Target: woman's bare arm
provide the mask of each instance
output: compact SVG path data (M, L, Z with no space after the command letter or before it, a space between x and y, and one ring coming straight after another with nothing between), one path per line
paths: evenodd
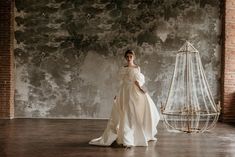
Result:
M144 93L146 93L140 86L138 81L135 81L135 83L140 90L141 91Z

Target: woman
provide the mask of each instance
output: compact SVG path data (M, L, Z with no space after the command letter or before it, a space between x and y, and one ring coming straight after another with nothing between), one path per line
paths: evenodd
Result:
M94 139L88 143L92 145L109 146L115 141L119 144L121 144L126 147L137 146L148 146L148 141L152 140L156 140L155 136L157 132L157 128L156 128L160 118L156 107L154 103L147 92L142 88L145 82L144 75L140 71L140 67L134 64L135 54L133 50L127 50L124 56L127 62L127 65L121 68L119 72L120 84L119 95L115 96L112 110L111 115L106 128L102 136L98 138Z

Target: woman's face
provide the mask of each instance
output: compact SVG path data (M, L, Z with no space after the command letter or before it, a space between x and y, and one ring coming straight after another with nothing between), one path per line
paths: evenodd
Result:
M127 62L130 63L134 61L134 55L132 54L127 54L126 57Z

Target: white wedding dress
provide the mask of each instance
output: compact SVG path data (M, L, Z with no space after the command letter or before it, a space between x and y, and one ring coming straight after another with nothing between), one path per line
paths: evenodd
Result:
M140 72L140 68L134 67L122 67L119 71L120 86L117 98L114 100L111 115L108 122L107 126L101 137L94 139L88 143L92 145L109 146L116 140L117 144L122 144L125 146L148 146L148 141L152 140L156 140L155 136L157 132L157 128L156 128L160 118L158 111L154 103L148 93L143 93L134 82L138 81L141 87L145 82L144 75Z

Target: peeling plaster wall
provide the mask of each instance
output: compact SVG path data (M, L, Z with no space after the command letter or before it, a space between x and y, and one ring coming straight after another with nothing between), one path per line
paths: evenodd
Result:
M137 55L136 63L140 65L142 71L146 77L146 84L154 101L159 108L161 102L165 102L167 95L174 66L176 52L186 40L192 42L196 48L200 51L204 68L214 97L217 102L219 98L220 60L221 51L220 48L221 23L220 14L220 5L219 0L151 0L146 1L134 0L41 0L16 0L15 17L15 50L16 80L15 103L15 117L69 118L108 118L111 110L113 97L117 91L117 72L119 67L125 64L123 56L124 51L129 48L134 49Z

